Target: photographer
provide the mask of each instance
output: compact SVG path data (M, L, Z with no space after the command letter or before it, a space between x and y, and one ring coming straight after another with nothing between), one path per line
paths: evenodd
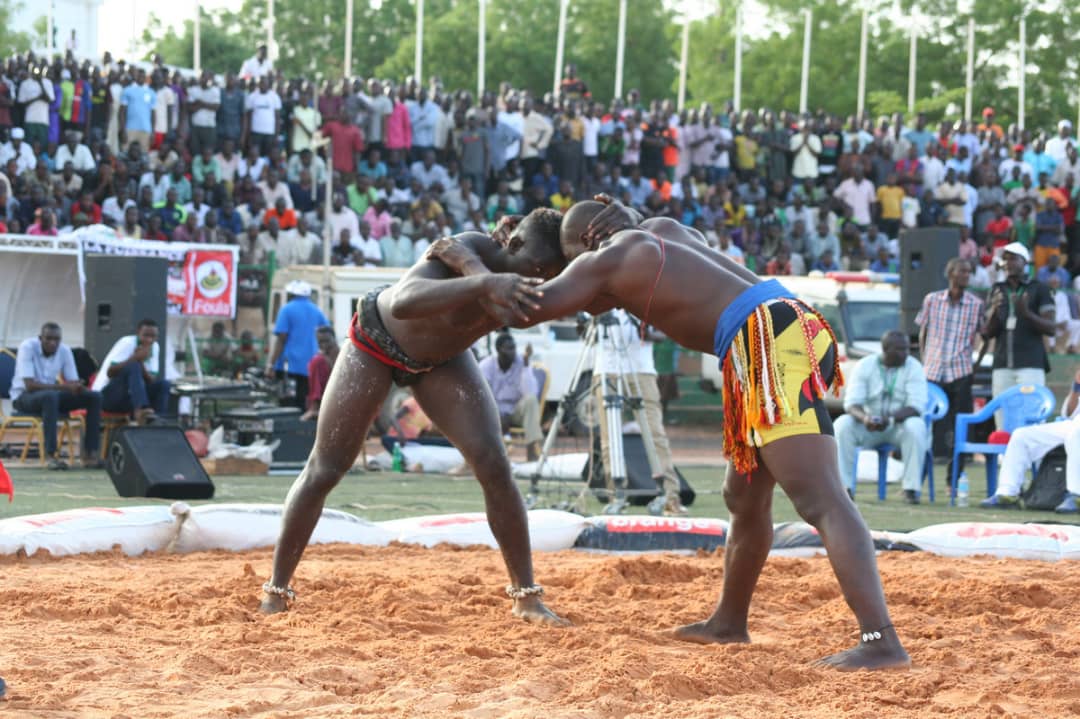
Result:
M1002 258L1006 279L993 285L988 296L985 322L981 333L985 341L979 360L985 352L989 340L995 339L992 378L992 395L996 397L1014 385L1029 384L1044 385L1049 365L1043 337L1055 335L1055 304L1046 285L1030 279L1025 271L1030 258L1028 249L1022 243L1014 242L1003 247ZM999 427L1003 419L998 412L996 417Z

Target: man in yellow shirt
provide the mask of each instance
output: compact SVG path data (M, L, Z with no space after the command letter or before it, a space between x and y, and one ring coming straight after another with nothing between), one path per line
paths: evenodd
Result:
M878 188L876 192L876 207L879 227L891 240L898 237L902 216L902 204L905 194L904 189L897 184L897 177L896 173L890 173L887 178L886 183Z

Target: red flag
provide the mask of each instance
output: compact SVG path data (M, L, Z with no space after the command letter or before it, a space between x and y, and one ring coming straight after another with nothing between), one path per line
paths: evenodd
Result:
M8 472L4 467L2 462L0 462L0 494L7 494L9 498L9 503L13 501L14 490L12 481Z

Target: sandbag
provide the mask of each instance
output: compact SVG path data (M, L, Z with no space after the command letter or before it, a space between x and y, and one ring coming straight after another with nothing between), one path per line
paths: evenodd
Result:
M906 541L924 550L946 556L966 556L985 554L1005 558L1034 559L1048 561L1080 558L1080 526L1066 525L962 522L934 525L915 530L906 534Z
M574 546L578 548L617 551L714 550L725 545L729 525L728 521L717 519L681 517L658 517L642 515L627 515L623 516L601 516L589 518L586 528L581 532Z
M812 526L804 522L785 522L774 525L772 546L770 551L770 555L799 557L814 556L825 553L824 546L818 531Z
M189 508L180 528L174 551L185 552L221 549L238 551L275 545L281 528L282 506L273 504L213 504ZM341 511L324 509L310 540L311 544L342 542L351 544L385 546L394 538L391 532L369 521Z
M21 550L31 556L41 548L54 556L64 556L110 550L117 546L127 555L134 556L144 552L165 549L176 533L176 521L168 506L160 505L117 508L83 508L43 514L21 516L0 520L0 554L13 554Z
M491 532L485 513L461 513L421 517L412 517L386 521L379 524L381 528L390 532L397 541L419 544L429 547L442 543L447 543L461 546L482 545L494 548L498 546ZM541 509L528 512L529 531L531 546L534 551L557 551L571 548L586 525L586 519L578 515L557 510Z

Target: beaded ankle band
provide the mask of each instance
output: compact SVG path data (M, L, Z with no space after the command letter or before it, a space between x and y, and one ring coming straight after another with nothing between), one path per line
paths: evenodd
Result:
M507 584L506 591L507 596L513 599L522 599L529 596L541 596L545 593L543 587L539 585L534 585L527 587L516 587Z
M861 639L863 643L869 643L881 640L883 637L882 632L887 629L894 626L890 624L871 632L863 632L861 635Z
M268 595L282 597L288 601L294 601L297 595L291 586L285 587L280 587L273 585L269 580L262 585L262 590Z

